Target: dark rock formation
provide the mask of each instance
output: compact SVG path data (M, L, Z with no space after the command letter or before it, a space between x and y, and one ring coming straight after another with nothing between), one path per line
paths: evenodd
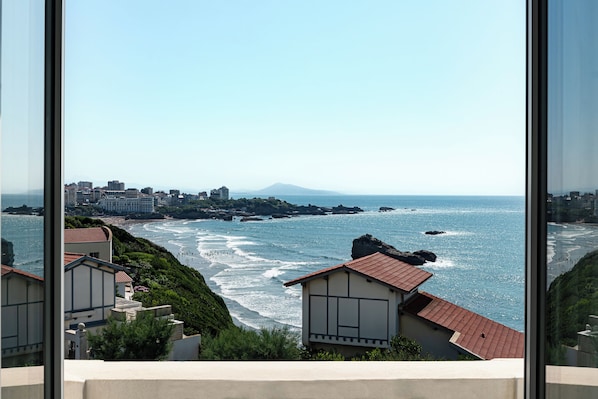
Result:
M12 266L14 261L14 255L13 246L12 242L8 241L3 238L1 240L1 264L8 266Z
M367 234L353 240L352 253L352 258L357 259L374 253L379 252L396 259L413 265L423 265L428 260L432 262L436 260L436 255L429 251L418 251L417 253L405 252L400 251L390 245L385 243L369 234Z
M431 262L435 262L437 258L437 257L433 252L426 250L417 250L419 251L415 251L414 254L423 258L427 261Z
M263 219L258 217L253 217L249 216L251 217L244 217L239 221L242 222L260 221L263 221Z
M332 214L354 214L359 213L364 211L361 208L357 207L345 207L342 204L332 208Z
M447 232L443 231L434 230L432 231L426 231L425 234L430 235L435 235L444 234Z
M382 207L379 208L379 212L383 212L394 211L395 209L396 208L382 206Z

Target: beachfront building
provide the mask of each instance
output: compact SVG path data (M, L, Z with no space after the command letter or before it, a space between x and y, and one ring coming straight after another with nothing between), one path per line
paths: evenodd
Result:
M108 181L107 185L107 189L110 190L124 191L125 189L125 183L118 180L114 180L112 181Z
M218 189L212 189L210 192L210 199L215 200L228 200L229 198L229 189L225 186L223 186Z
M86 254L92 257L100 259L108 262L112 262L112 232L106 225L101 227L70 229L64 229L64 244L66 252Z
M107 197L101 199L99 202L99 206L103 209L108 212L119 214L154 213L154 199L151 197L129 198L115 197Z
M128 198L138 198L140 195L140 193L138 189L134 188L127 188L125 191L125 197Z
M43 345L43 299L44 293L43 278L12 267L1 265L1 296L2 326L1 333L2 367L9 367L22 366L28 364L39 364L41 361Z
M454 359L465 356L481 359L524 357L524 334L437 297L419 290L419 286L432 277L432 273L379 253L374 254L314 272L285 283L285 287L302 284L302 341L304 345L315 349L336 350L345 354L351 354L377 347L388 348L392 337L398 334L415 340L422 346L424 352L439 358Z

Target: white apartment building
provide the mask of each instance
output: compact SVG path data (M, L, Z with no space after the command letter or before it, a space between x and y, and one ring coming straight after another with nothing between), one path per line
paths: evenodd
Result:
M106 211L123 214L136 213L154 213L154 201L152 197L128 198L121 198L107 197L109 198L104 198L99 201L99 206Z

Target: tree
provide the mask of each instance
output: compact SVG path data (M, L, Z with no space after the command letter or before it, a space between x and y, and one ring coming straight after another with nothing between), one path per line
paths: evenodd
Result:
M134 320L127 322L119 322L110 317L107 324L98 334L89 334L88 340L92 358L107 360L164 360L168 355L172 346L170 339L174 326L168 319L156 318L151 314L139 312Z

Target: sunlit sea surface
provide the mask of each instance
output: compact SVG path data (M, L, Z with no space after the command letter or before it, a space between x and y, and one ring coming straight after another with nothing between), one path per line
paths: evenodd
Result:
M238 323L253 327L285 325L301 328L301 296L299 287L284 288L283 282L319 269L350 260L352 240L367 232L405 252L426 249L437 253L438 261L421 266L435 275L420 288L519 330L524 328L524 197L510 197L331 196L291 197L283 198L297 204L361 206L366 212L355 215L308 216L286 219L271 219L260 222L229 222L209 220L192 221L188 220L144 223L127 226L132 234L149 239L173 252L181 262L199 270L213 290L225 298L228 307ZM548 224L548 282L569 269L587 252L598 249L598 226L586 224ZM0 228L3 237L13 242L15 255L14 266L43 276L43 218L38 216L19 216L2 213ZM21 205L41 206L41 197L2 195L2 208ZM444 230L446 234L433 236L423 234L428 230ZM377 212L380 206L395 207L393 212Z
M350 215L306 216L284 219L269 219L259 222L200 220L183 220L137 224L127 227L132 234L149 239L173 252L182 263L194 267L202 273L213 290L224 297L231 313L238 323L252 327L288 325L294 328L301 327L301 286L283 287L284 282L314 271L350 260L353 239L368 233L403 251L430 250L438 256L438 261L421 266L435 275L420 288L518 330L524 329L524 197L443 197L393 196L290 196L282 198L296 204L360 206L365 213ZM432 236L424 234L427 230L443 230L446 234ZM394 212L378 212L381 206L394 207Z
M19 215L11 215L3 212L0 219L0 232L2 237L13 243L14 261L13 266L33 273L43 277L43 217L39 216ZM33 207L41 207L43 203L43 197L40 195L11 195L3 194L1 200L0 207L2 210L8 207L18 207L23 205L27 205Z

